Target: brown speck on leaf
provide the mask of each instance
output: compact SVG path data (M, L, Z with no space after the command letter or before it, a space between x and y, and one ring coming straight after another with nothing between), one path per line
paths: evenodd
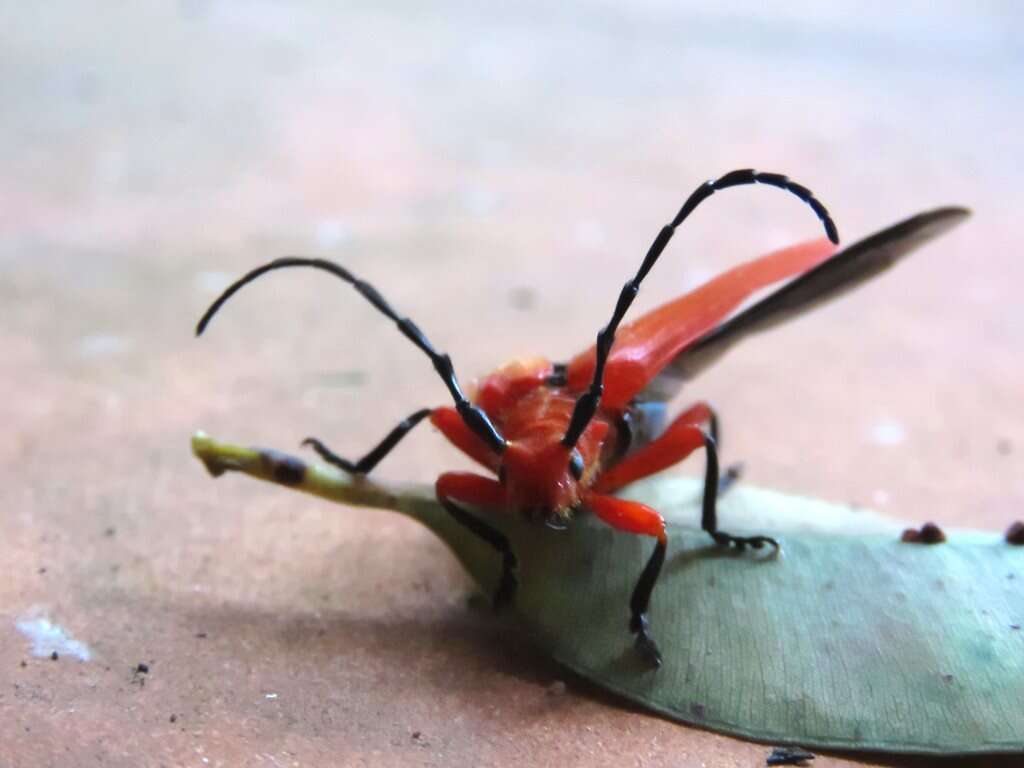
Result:
M1024 545L1024 522L1018 520L1013 522L1007 530L1006 532L1005 539L1009 544L1019 546Z
M933 544L942 543L946 541L946 536L939 526L931 522L927 522L918 529L909 528L904 530L901 536L901 541L908 543Z

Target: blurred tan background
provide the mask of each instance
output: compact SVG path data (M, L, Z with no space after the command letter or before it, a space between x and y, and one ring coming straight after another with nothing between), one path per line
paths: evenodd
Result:
M0 520L6 576L0 583L0 765L540 765L761 766L767 749L639 714L571 679L563 696L549 690L566 675L468 600L470 584L441 545L412 524L385 514L349 511L233 476L214 484L187 452L191 430L290 450L309 433L354 456L415 408L445 403L445 390L420 354L342 285L312 273L276 274L238 298L200 343L190 337L195 319L228 280L261 261L294 252L333 257L372 282L453 356L463 382L523 353L564 359L589 344L654 235L699 181L742 166L785 172L813 189L831 209L847 242L933 205L967 204L974 219L859 294L736 350L687 393L716 403L724 418L726 460L746 462L746 482L866 506L909 520L999 529L1024 516L1021 213L1021 11L1016 3L867 3L635 3L229 3L183 0L177 3L0 3L0 410L9 437L0 443ZM756 187L715 197L679 233L636 305L647 309L746 257L819 233L813 215L785 193ZM380 467L382 476L425 481L464 462L424 427ZM81 643L90 660L34 654L29 629L49 622ZM814 765L850 764L827 756Z

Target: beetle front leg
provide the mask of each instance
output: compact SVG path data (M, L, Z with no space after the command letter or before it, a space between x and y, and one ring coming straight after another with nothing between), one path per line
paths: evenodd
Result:
M496 610L513 600L518 583L515 573L518 564L517 559L506 536L483 520L461 508L456 501L477 507L499 508L504 505L504 488L495 480L471 473L459 472L449 472L441 475L436 482L435 491L438 500L457 522L492 546L502 556L502 573L493 597L493 604Z
M651 596L665 559L667 544L667 538L664 519L654 509L638 502L629 501L597 493L588 493L584 498L584 504L603 521L616 529L631 533L656 537L656 545L635 586L630 601L630 631L636 635L635 647L642 657L653 666L658 667L662 662L661 654L650 633L648 610Z
M430 409L421 409L400 422L378 445L357 461L353 462L337 455L326 446L318 438L308 437L303 440L301 445L311 447L325 462L352 474L367 474L418 424L434 411Z

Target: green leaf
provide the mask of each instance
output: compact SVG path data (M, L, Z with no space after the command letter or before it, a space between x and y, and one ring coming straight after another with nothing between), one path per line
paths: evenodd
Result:
M669 555L651 604L652 631L665 659L660 670L647 668L634 651L627 628L629 595L653 545L649 539L616 532L584 513L565 532L529 524L518 516L491 514L487 518L508 535L520 560L520 586L513 609L542 648L582 677L669 718L744 737L807 747L913 753L973 754L1024 751L1024 549L993 533L947 531L948 542L934 545L904 543L899 538L904 525L873 513L739 485L721 500L721 527L731 533L762 532L781 539L781 556L721 551L699 528L699 483L665 476L630 487L624 495L657 507L670 525ZM275 452L220 444L199 433L192 448L214 475L232 469L346 503L392 509L418 519L444 540L486 593L493 589L500 569L495 553L451 519L425 487L391 488Z

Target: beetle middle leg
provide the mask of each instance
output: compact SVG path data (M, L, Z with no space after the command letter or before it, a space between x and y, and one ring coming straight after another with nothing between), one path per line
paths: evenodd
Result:
M441 475L436 482L435 491L438 500L457 522L492 546L502 556L502 571L498 585L493 595L493 603L495 610L512 601L519 583L515 574L518 563L517 559L506 536L488 523L462 508L457 502L480 507L499 508L504 502L504 491L500 483L493 479L466 472L449 472Z
M705 404L698 404L679 416L659 438L612 467L600 477L593 489L601 493L611 493L629 483L660 471L684 459L697 449L703 447L707 455L703 493L701 526L719 545L734 546L740 550L750 547L758 550L767 543L778 549L778 542L770 537L761 535L746 537L735 536L718 530L716 506L721 484L716 440L709 431L702 429L698 424L711 421L711 409Z

